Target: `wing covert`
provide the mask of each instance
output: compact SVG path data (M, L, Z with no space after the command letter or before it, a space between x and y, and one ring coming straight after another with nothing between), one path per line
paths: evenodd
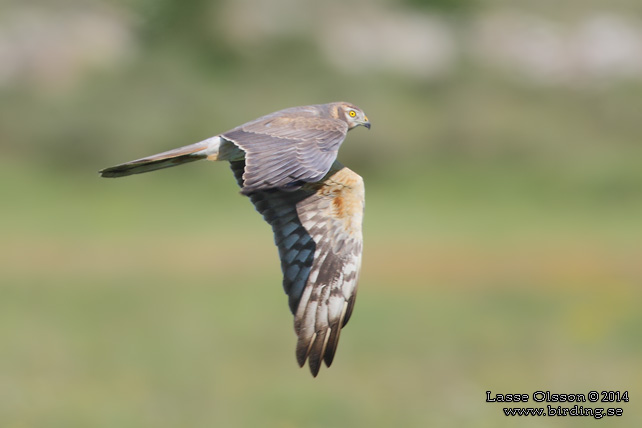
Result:
M344 121L323 115L316 105L289 109L260 118L231 130L221 135L245 151L246 159L242 190L245 195L255 191L275 188L292 191L301 187L305 182L317 182L326 175L336 158L338 150L348 131L348 125Z

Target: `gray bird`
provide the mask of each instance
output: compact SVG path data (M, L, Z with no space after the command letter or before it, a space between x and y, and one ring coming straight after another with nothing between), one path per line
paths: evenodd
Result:
M356 106L345 102L337 102L328 104L294 107L272 113L200 142L100 170L101 177L119 177L162 169L202 159L214 161L228 160L243 195L247 195L257 210L272 227L281 262L284 289L289 297L289 306L294 316L294 325L297 336L296 357L301 368L308 361L313 376L317 375L323 360L328 368L333 361L342 327L346 325L354 307L362 253L362 224L364 205L364 184L360 176L336 161L338 150L348 131L360 125L370 128L370 123L364 112Z

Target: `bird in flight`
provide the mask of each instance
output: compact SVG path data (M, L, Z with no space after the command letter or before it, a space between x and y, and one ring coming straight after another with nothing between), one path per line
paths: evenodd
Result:
M358 126L371 127L365 112L346 101L326 104L294 107L272 113L200 142L104 169L99 172L102 177L121 177L175 166L202 159L229 162L242 194L248 196L256 209L272 227L281 262L284 289L289 298L289 307L294 316L294 328L297 335L296 358L302 368L308 360L311 373L316 378L323 360L328 368L333 361L342 327L348 322L354 306L362 255L362 224L364 205L364 187L362 178L336 160L338 151L348 131Z

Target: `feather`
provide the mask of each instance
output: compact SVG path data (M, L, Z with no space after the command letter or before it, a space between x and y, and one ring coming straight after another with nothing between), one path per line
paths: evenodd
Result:
M296 359L301 367L307 362L313 376L317 376L322 364L331 366L336 352L341 330L350 319L356 296L362 249L362 224L364 204L364 187L362 178L336 161L338 150L348 130L360 124L369 127L370 123L362 112L357 116L351 113L359 108L345 102L285 109L262 117L201 142L100 170L102 177L118 177L166 168L201 159L229 161L235 178L243 194L247 195L257 210L272 227L283 274L283 285L294 320L294 329L297 336ZM347 109L356 120L347 120Z
M267 222L272 226L282 265L284 290L288 294L290 308L295 316L295 331L298 337L296 352L297 362L302 366L308 360L311 373L316 376L323 361L328 366L332 363L337 347L341 329L346 323L356 295L356 286L361 260L362 237L361 226L363 211L363 183L362 178L336 162L331 170L320 182L306 185L294 192L287 192L274 189L250 193L250 199ZM245 166L241 161L231 165L238 182L242 184L242 176ZM335 209L339 197L342 201L342 210Z
M210 153L217 152L220 139L216 138L203 141L176 149L171 150L104 169L99 172L102 177L112 178L125 176L142 173L175 166L190 162L207 158Z

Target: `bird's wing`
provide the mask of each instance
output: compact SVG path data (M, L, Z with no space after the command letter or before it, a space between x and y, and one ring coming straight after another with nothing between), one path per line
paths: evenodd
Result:
M359 175L335 162L329 172L320 182L310 183L295 191L270 190L253 192L250 196L252 202L268 223L272 226L281 261L284 288L289 297L289 306L295 317L294 324L298 338L296 354L299 365L303 366L308 359L312 375L317 376L322 360L328 367L332 363L336 350L341 329L349 320L355 301L362 254L362 223L364 203L364 190L363 181ZM232 162L232 168L240 185L245 165L243 161Z
M247 123L221 135L225 139L234 143L246 153L246 163L243 178L242 193L249 194L256 191L269 189L296 190L305 183L318 181L326 175L336 158L339 147L345 138L348 128L347 122L322 114L312 106L283 110Z

